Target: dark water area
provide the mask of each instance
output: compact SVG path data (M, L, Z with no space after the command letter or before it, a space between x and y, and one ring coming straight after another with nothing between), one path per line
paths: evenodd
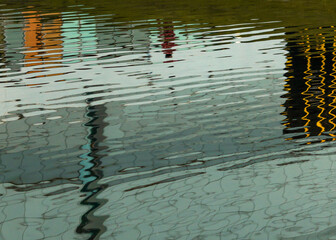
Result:
M152 1L102 1L0 1L0 240L65 239L263 239L336 239L336 153L336 53L336 1L256 1Z

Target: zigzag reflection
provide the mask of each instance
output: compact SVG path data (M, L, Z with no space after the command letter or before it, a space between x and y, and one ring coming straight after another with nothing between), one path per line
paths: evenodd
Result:
M80 192L86 193L87 197L80 202L81 205L85 205L91 207L88 211L82 215L80 224L76 229L76 233L89 233L90 235L89 239L99 239L99 236L105 232L106 228L103 223L108 216L98 216L94 215L94 212L108 201L107 199L99 199L98 196L100 192L104 191L107 185L98 183L99 180L103 178L103 173L99 168L101 161L100 159L105 156L100 152L106 148L99 145L105 138L103 134L104 128L107 124L103 121L106 116L104 104L97 106L89 106L87 109L88 111L86 115L90 120L84 125L88 128L87 144L83 148L89 151L88 152L81 164L83 168L80 172L80 179L83 181L84 185ZM88 105L92 99L88 99Z
M333 141L336 140L334 132L336 125L335 119L336 115L335 107L336 97L335 91L336 89L336 80L335 76L336 70L336 52L335 48L336 44L335 36L329 33L323 33L321 28L314 31L311 29L306 29L300 32L300 38L291 38L288 33L287 45L287 49L289 53L287 57L286 68L289 71L284 75L287 77L286 81L285 90L289 92L282 97L288 98L284 104L285 110L282 114L287 116L283 124L286 126L283 133L293 135L287 138L287 140L306 138L312 138L304 143L309 144L317 142Z

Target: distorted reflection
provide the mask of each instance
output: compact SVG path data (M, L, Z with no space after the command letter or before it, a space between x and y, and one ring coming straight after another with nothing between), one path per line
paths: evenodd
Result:
M30 11L28 12L23 12L25 19L25 27L23 28L24 34L24 57L25 67L34 67L33 70L28 71L27 73L34 73L45 72L47 69L54 68L56 64L60 64L63 57L62 53L63 51L63 43L61 33L62 21L58 12L49 16L43 16L35 11ZM34 78L41 78L49 76L53 76L62 75L62 73L55 73L49 75L43 74L34 76ZM38 82L33 84L27 84L30 86L40 85Z
M287 48L289 53L287 57L286 68L288 72L284 75L287 77L285 88L288 93L283 97L288 98L284 104L286 109L283 114L286 116L284 134L296 134L288 139L307 138L317 136L322 136L309 142L309 139L306 143L330 141L336 140L334 131L336 126L336 66L336 40L334 34L334 28L332 25L329 32L325 30L329 28L305 29L295 34L288 34L287 42ZM299 35L294 38L289 37L292 35Z
M76 229L76 232L81 233L86 233L90 234L90 239L99 239L100 235L106 231L106 227L104 225L104 221L109 215L101 216L95 215L95 211L103 206L108 200L106 199L99 198L99 193L103 191L107 186L106 184L99 184L99 180L103 178L103 171L99 168L101 164L101 160L104 155L101 152L107 148L99 145L106 139L103 134L105 125L107 125L104 121L107 115L106 112L106 108L102 105L97 106L91 106L87 107L88 112L87 112L86 116L89 120L85 125L88 131L87 142L82 148L89 152L83 156L83 159L80 164L84 167L80 171L80 175L79 177L82 181L84 185L80 191L88 195L79 203L85 206L89 206L90 208L81 218L81 222ZM89 98L86 103L90 104L91 100Z
M316 7L307 9L305 1L267 1L261 9L259 1L174 1L162 2L85 0L81 3L66 1L43 2L35 0L24 2L0 0L0 171L0 239L87 239L92 240L133 239L331 239L335 236L336 208L335 193L336 165L332 162L336 151L331 141L336 140L336 32L320 1L309 1ZM336 7L336 3L329 2L328 7Z
M174 47L176 46L175 41L176 39L174 31L174 28L171 22L164 22L162 26L162 31L160 35L162 38L163 43L161 45L163 49L163 53L164 53L166 58L170 58L173 56L173 52L175 51Z

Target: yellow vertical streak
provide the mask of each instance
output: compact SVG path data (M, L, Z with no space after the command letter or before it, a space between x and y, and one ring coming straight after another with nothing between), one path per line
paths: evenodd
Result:
M326 59L325 55L326 51L325 46L325 39L322 35L322 42L323 42L320 47L320 49L317 45L316 50L321 50L320 56L321 58L321 67L319 76L321 79L321 84L318 88L321 92L322 93L318 95L317 94L316 99L318 99L320 103L317 107L317 108L321 109L320 113L318 115L319 121L317 121L316 125L321 129L318 135L321 135L325 130L325 128L322 123L324 119L327 119L321 116L325 110L325 98L324 100L325 94L325 88L324 90L325 82L325 73L326 75L325 68L325 63Z
M332 56L333 54L332 63L332 72L330 75L334 78L330 81L332 81L332 86L331 84L330 88L333 88L332 92L327 96L334 99L333 100L330 104L331 110L327 113L333 117L329 119L329 123L333 125L333 127L329 130L331 131L335 129L336 125L334 122L334 120L336 117L336 116L333 112L336 108L336 106L334 105L336 101L335 91L336 83L336 74L335 76L336 70L336 36L334 36L333 47Z
M288 122L282 124L287 127L286 128L286 129L290 128L290 123L287 111L285 111L281 113L282 115L286 116L285 122L286 121ZM292 76L287 76L289 77L285 80L286 84L284 86L284 90L289 92L290 90L288 82L291 80L289 79L294 77ZM285 63L286 68L290 69L289 68L289 66L293 65L292 64L292 58L291 56L287 56L287 59ZM292 140L292 138L286 138L286 140ZM283 106L285 105L280 105Z
M310 83L312 74L311 71L311 57L309 52L311 48L310 45L310 40L309 35L306 36L307 40L306 41L307 45L305 50L304 53L307 59L307 69L308 70L304 71L305 76L303 78L305 81L306 86L307 84L307 89L301 93L303 94L301 95L307 96L303 98L305 105L304 111L306 114L306 115L302 117L302 120L306 121L304 130L306 133L306 138L310 136L310 133L308 132L309 128L307 127L310 121L308 117L309 116L309 112L308 109L311 105L309 103L309 98L313 96L313 94L309 94L308 92L311 87Z

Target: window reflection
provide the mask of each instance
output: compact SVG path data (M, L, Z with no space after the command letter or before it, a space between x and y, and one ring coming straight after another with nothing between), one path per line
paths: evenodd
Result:
M315 141L319 142L336 140L334 132L336 125L336 95L335 91L336 87L336 82L335 78L336 74L336 52L335 48L336 44L336 38L329 33L320 33L323 31L314 31L307 29L299 33L299 37L288 37L287 42L287 48L290 54L287 56L286 69L287 69L285 89L288 93L283 96L287 99L284 104L285 110L283 113L286 117L284 124L286 127L284 134L293 134L288 139L306 138L325 135L327 137L321 137L317 140L308 141L307 145ZM291 33L288 36L297 34Z

